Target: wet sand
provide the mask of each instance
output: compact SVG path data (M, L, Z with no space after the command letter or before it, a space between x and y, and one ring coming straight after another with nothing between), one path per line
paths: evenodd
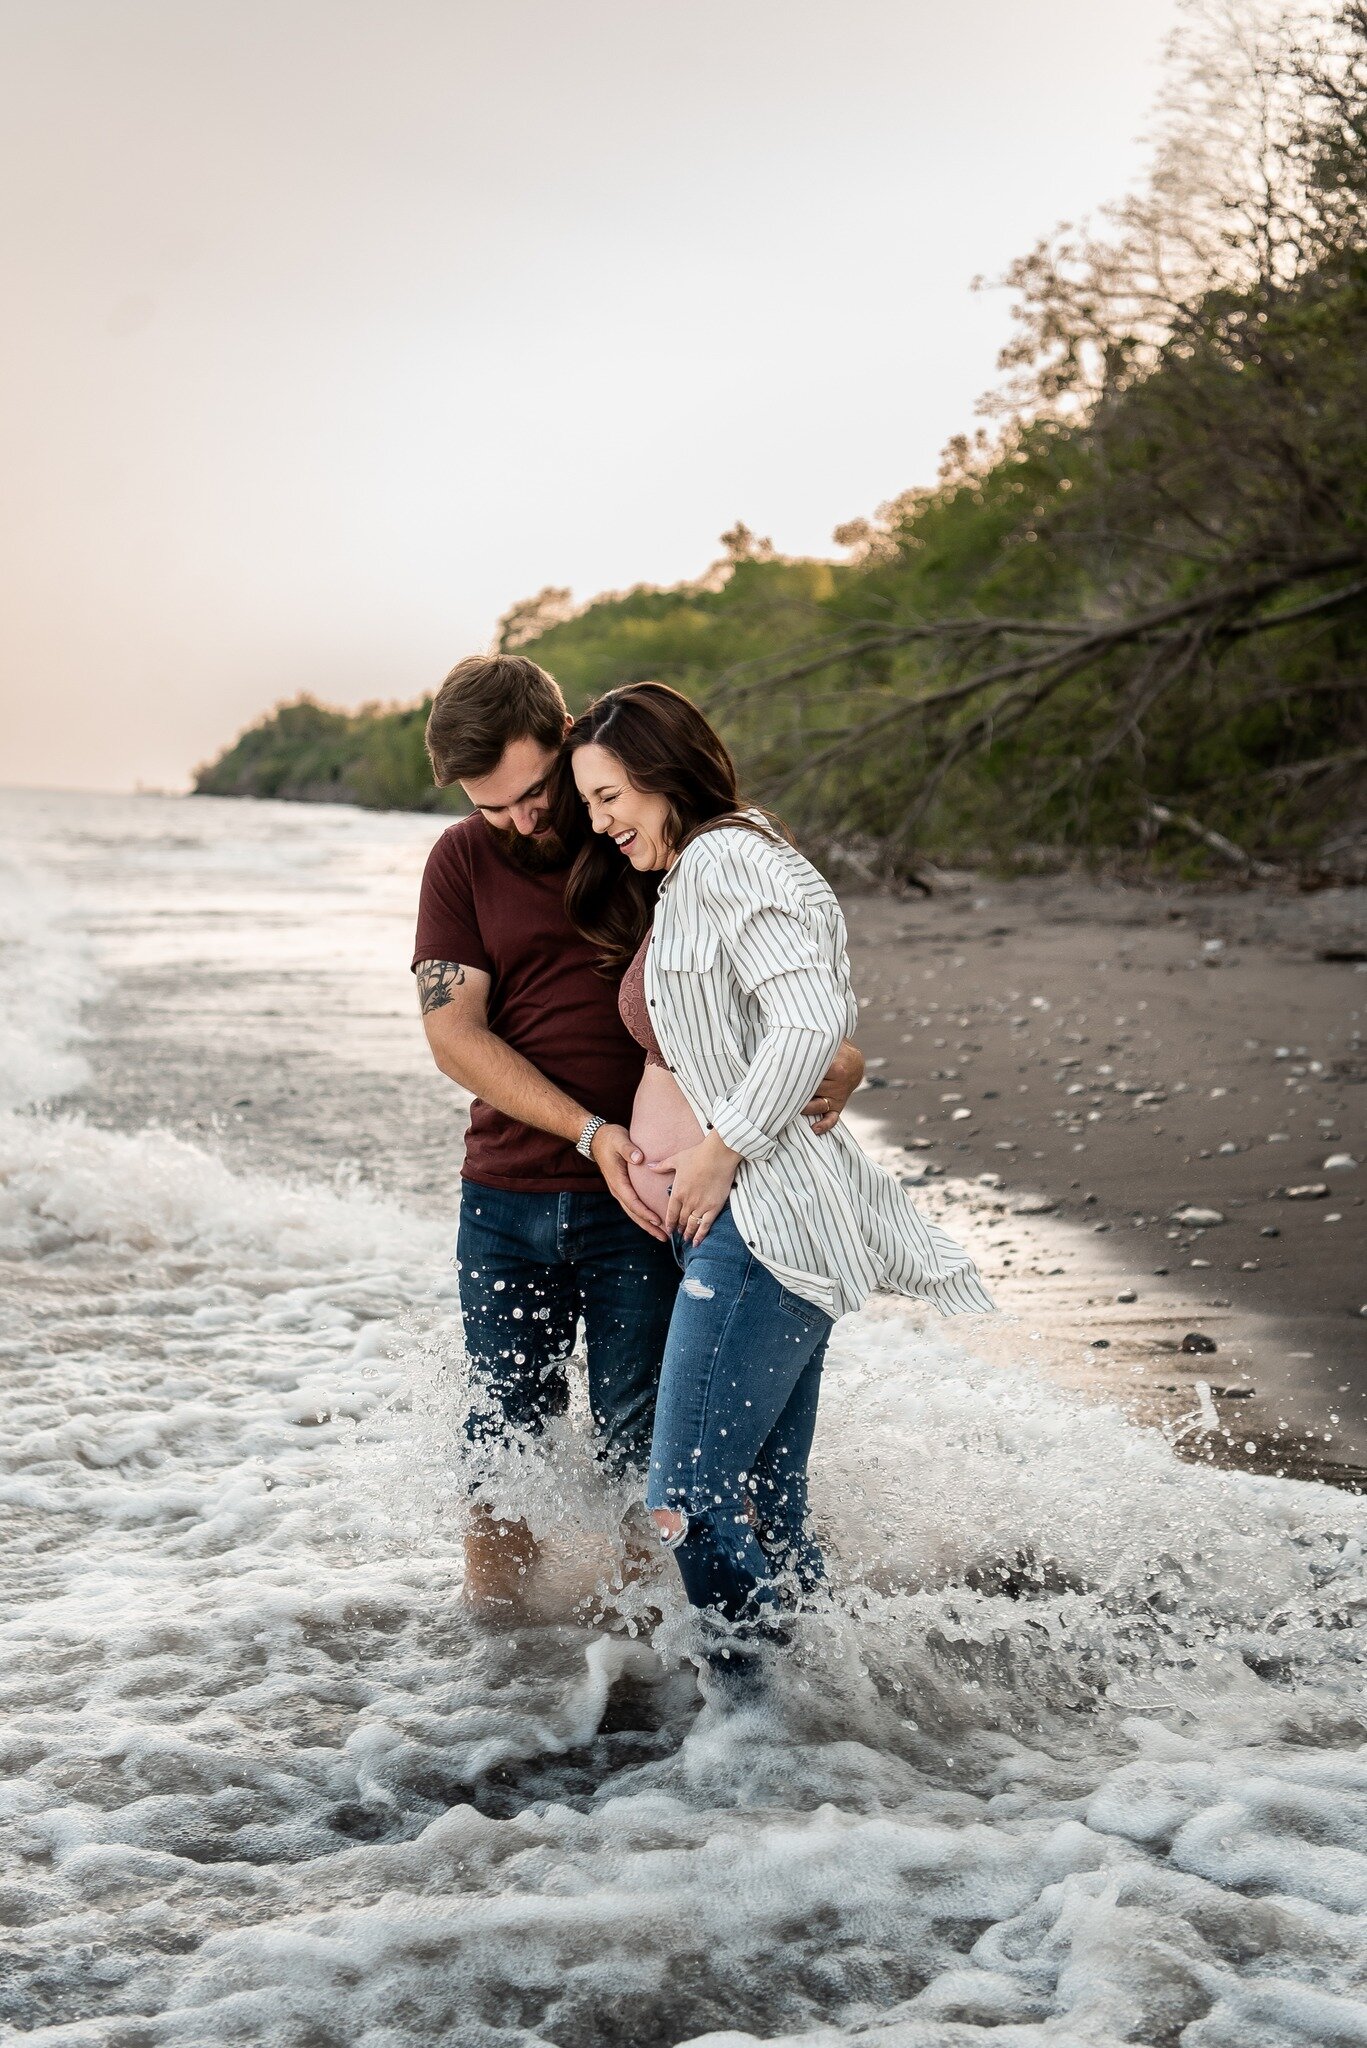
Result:
M946 876L932 898L845 894L869 1083L858 1099L924 1203L969 1189L972 1232L1007 1318L987 1344L1005 1362L1023 1352L1057 1376L1109 1397L1119 1392L1140 1419L1162 1419L1190 1454L1355 1483L1367 1475L1367 978L1367 891L1140 889L1054 878L999 882ZM1188 1334L1210 1339L1214 1351L1181 1351Z

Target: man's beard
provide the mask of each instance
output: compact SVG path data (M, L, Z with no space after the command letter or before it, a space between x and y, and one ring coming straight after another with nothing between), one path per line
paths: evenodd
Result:
M537 874L555 871L568 865L568 853L559 835L550 827L535 835L523 834L512 828L490 827L496 842L511 863L526 873Z

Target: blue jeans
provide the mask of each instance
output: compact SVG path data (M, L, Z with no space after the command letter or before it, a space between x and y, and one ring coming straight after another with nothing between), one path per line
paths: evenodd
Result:
M671 1319L656 1409L646 1504L652 1509L679 1509L687 1519L683 1534L670 1544L692 1605L717 1610L729 1623L754 1623L779 1604L774 1574L791 1571L807 1592L822 1578L822 1560L807 1523L807 1464L814 1432L823 1360L833 1323L830 1316L780 1285L740 1238L728 1203L698 1246L672 1240L684 1276Z
M463 1182L457 1252L467 1355L482 1398L467 1418L466 1435L473 1444L500 1439L511 1428L536 1433L548 1418L566 1412L570 1396L566 1367L582 1316L586 1338L589 1400L601 1458L615 1476L646 1464L660 1367L678 1283L678 1271L669 1246L647 1236L606 1192L524 1193L493 1189Z

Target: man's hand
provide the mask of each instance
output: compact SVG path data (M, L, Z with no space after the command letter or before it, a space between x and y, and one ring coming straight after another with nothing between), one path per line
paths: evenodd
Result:
M865 1060L855 1044L846 1038L842 1043L811 1101L807 1103L802 1113L807 1118L814 1133L821 1136L834 1128L850 1097L864 1079Z
M604 1124L594 1135L590 1149L609 1191L632 1220L651 1236L662 1242L667 1242L667 1234L655 1213L648 1208L636 1191L629 1176L628 1163L640 1165L644 1155L633 1143L627 1130L620 1125Z
M687 1242L701 1244L728 1199L741 1158L712 1130L700 1143L662 1160L650 1162L652 1170L673 1175L666 1221L669 1230L679 1229Z

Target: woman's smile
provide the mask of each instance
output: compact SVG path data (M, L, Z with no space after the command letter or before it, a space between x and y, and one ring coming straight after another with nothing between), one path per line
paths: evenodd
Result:
M674 856L671 831L672 811L667 797L635 786L619 757L599 743L590 743L574 751L573 773L594 833L610 837L621 854L637 872L653 872L669 867Z

